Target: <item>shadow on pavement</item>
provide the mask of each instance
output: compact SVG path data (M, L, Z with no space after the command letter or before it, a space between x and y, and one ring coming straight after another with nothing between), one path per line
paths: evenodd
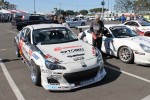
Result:
M61 93L64 92L62 93L74 92L89 88L97 87L103 85L108 84L116 80L121 74L122 73L111 69L107 67L105 67L105 69L107 73L103 80L101 80L101 81L87 86L72 90L68 91L51 91L49 92L56 93ZM111 56L106 57L108 56L107 55L103 55L103 59L106 66L110 66L110 67L120 70L120 68L111 64L107 62L107 59L111 59Z
M1 60L0 61L1 62L5 63L9 62L21 60L19 59L3 59Z

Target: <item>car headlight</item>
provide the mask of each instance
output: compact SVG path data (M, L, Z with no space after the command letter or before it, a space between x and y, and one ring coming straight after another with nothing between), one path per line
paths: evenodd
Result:
M146 52L150 53L150 47L147 46L143 44L140 44L140 47Z
M55 70L58 69L63 70L67 68L64 67L60 65L56 64L55 64L47 60L45 62L46 67L51 70Z

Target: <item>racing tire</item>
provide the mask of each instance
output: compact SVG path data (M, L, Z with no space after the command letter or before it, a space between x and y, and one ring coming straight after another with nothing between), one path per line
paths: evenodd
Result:
M85 23L81 23L81 26L85 26Z
M34 85L39 86L41 86L41 75L40 66L36 65L32 60L31 65L31 79Z
M125 63L133 63L134 59L134 55L132 50L131 49L131 48L124 46L125 47L121 47L118 52L118 56L121 61Z

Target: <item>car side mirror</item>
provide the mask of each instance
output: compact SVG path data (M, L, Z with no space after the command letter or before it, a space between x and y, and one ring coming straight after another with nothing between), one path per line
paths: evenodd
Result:
M112 38L112 36L113 35L109 34L104 35L108 38Z

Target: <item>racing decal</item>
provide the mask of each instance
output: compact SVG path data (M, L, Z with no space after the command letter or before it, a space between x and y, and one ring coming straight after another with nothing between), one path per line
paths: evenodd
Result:
M46 85L47 90L48 89L53 89L51 90L55 89L58 89L58 86L56 85Z
M41 54L41 55L44 59L45 56L41 50L36 46L32 44L31 45L31 50L34 51L39 52L37 53Z
M78 58L73 58L74 61L84 60L84 57L76 57Z
M138 37L139 38L134 37L136 38L132 38L132 40L137 39L150 43L150 41L145 39L146 38L142 38Z
M88 84L94 81L94 77L93 79L91 79L83 81L80 82L80 85L84 84Z
M49 59L54 61L59 62L59 59L56 58L48 54L46 54L45 57L45 59Z
M58 47L54 48L54 51L61 51L63 49L68 49L77 48L81 48L83 46L69 46L65 47Z
M86 54L83 53L81 54L70 55L66 56L71 58L72 57L82 56Z
M44 73L52 74L53 72L51 70L45 69L41 69L41 72Z
M30 49L29 50L29 55L32 56L33 51Z
M137 28L135 28L135 31L140 35L144 36L144 33L146 33L141 31Z
M67 47L63 47L63 49L75 48L83 47L81 46L69 46Z
M79 52L83 52L86 51L82 48L76 48L78 49L73 49L61 51L60 53L65 54L67 54Z
M92 53L95 57L96 51L95 53L95 49L96 48L92 47Z
M61 51L63 49L60 47L58 47L53 50L55 51Z
M22 38L19 42L19 45L18 45L20 52L20 54L22 54L23 42Z
M40 58L38 57L34 52L32 56L37 60Z

